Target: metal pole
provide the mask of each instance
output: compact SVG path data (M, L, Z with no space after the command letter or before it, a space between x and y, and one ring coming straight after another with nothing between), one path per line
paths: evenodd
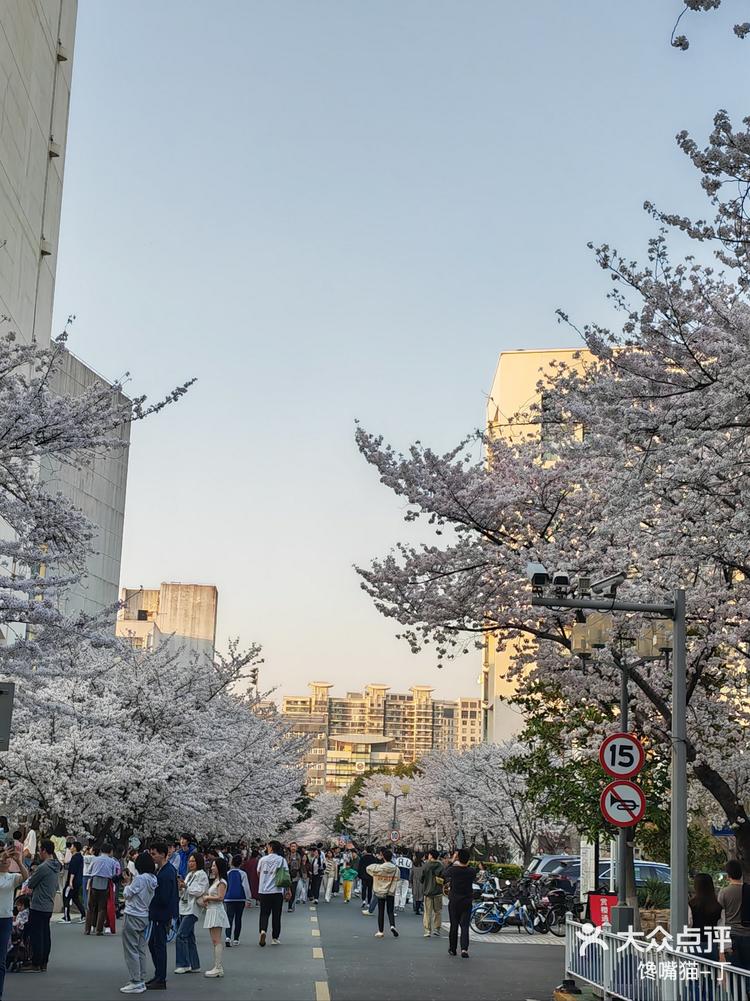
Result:
M393 830L396 830L397 810L397 799L400 798L396 795L394 795L393 822Z
M687 697L686 598L684 589L677 589L674 594L674 617L672 695L671 813L670 861L671 865L670 911L670 930L673 936L687 926L688 913L687 894L688 867L687 862L687 739L686 706Z
M618 903L612 911L612 929L616 932L624 932L633 927L634 919L634 909L627 905L627 848L630 828L620 828L618 835L617 866L617 883ZM628 681L627 666L623 656L621 663L620 696L620 727L623 732L627 732L629 723L628 696Z
M372 812L371 808L367 808L368 816L368 829L367 838L369 844L371 837L371 812Z
M463 809L461 804L457 804L458 831L457 836L457 848L460 849L464 847L463 820Z

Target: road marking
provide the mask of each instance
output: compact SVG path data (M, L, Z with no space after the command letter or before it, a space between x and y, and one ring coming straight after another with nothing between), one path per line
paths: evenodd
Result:
M317 923L318 921L317 917L312 915L310 919L312 923Z
M320 947L313 947L313 959L323 959L324 957L323 949Z
M320 937L320 931L317 929L311 929L311 933L313 937Z
M315 983L316 1001L330 1001L330 994L327 981L319 981Z

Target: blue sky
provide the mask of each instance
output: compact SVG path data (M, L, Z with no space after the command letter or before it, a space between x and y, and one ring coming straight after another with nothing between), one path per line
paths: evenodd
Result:
M747 47L730 33L737 10L682 19L692 46L684 55L668 47L679 0L622 3L485 0L221 0L211 5L193 0L80 0L56 297L57 329L75 312L72 349L109 378L132 372L131 390L156 396L192 375L200 379L185 401L133 431L122 583L149 586L164 580L215 582L220 590L219 634L263 642L267 661L261 681L295 693L314 677L353 691L368 681L434 684L440 695L474 694L479 661L474 654L439 672L430 653L414 657L360 590L351 564L383 553L405 533L401 505L381 487L352 444L355 416L403 448L417 438L443 449L480 423L499 351L575 343L554 318L559 305L580 322L605 317L606 282L585 244L605 240L639 256L652 227L640 208L645 198L682 211L704 210L694 170L676 148L673 135L686 127L703 139L718 106L739 117L748 112Z

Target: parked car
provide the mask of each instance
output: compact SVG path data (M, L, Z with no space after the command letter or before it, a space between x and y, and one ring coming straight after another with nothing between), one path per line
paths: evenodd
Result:
M533 857L525 871L523 876L533 879L538 879L545 875L550 875L556 868L576 862L580 865L580 857L576 855L564 854L541 854Z
M635 879L637 887L644 887L648 880L656 879L666 884L671 884L671 871L669 865L643 860L635 860ZM568 879L577 889L580 879L580 858L573 858L572 860L561 864L545 875ZM610 882L611 862L608 858L599 862L599 885L608 887Z

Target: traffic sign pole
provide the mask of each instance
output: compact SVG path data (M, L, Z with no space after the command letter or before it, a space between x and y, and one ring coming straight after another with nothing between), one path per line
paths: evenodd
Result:
M626 885L627 871L627 852L629 828L623 827L619 829L617 860L618 904L612 910L612 929L615 933L620 932L625 932L634 925L634 908L627 905ZM620 709L620 726L622 731L627 732L629 723L628 688L628 679L626 663L623 657L621 661Z

